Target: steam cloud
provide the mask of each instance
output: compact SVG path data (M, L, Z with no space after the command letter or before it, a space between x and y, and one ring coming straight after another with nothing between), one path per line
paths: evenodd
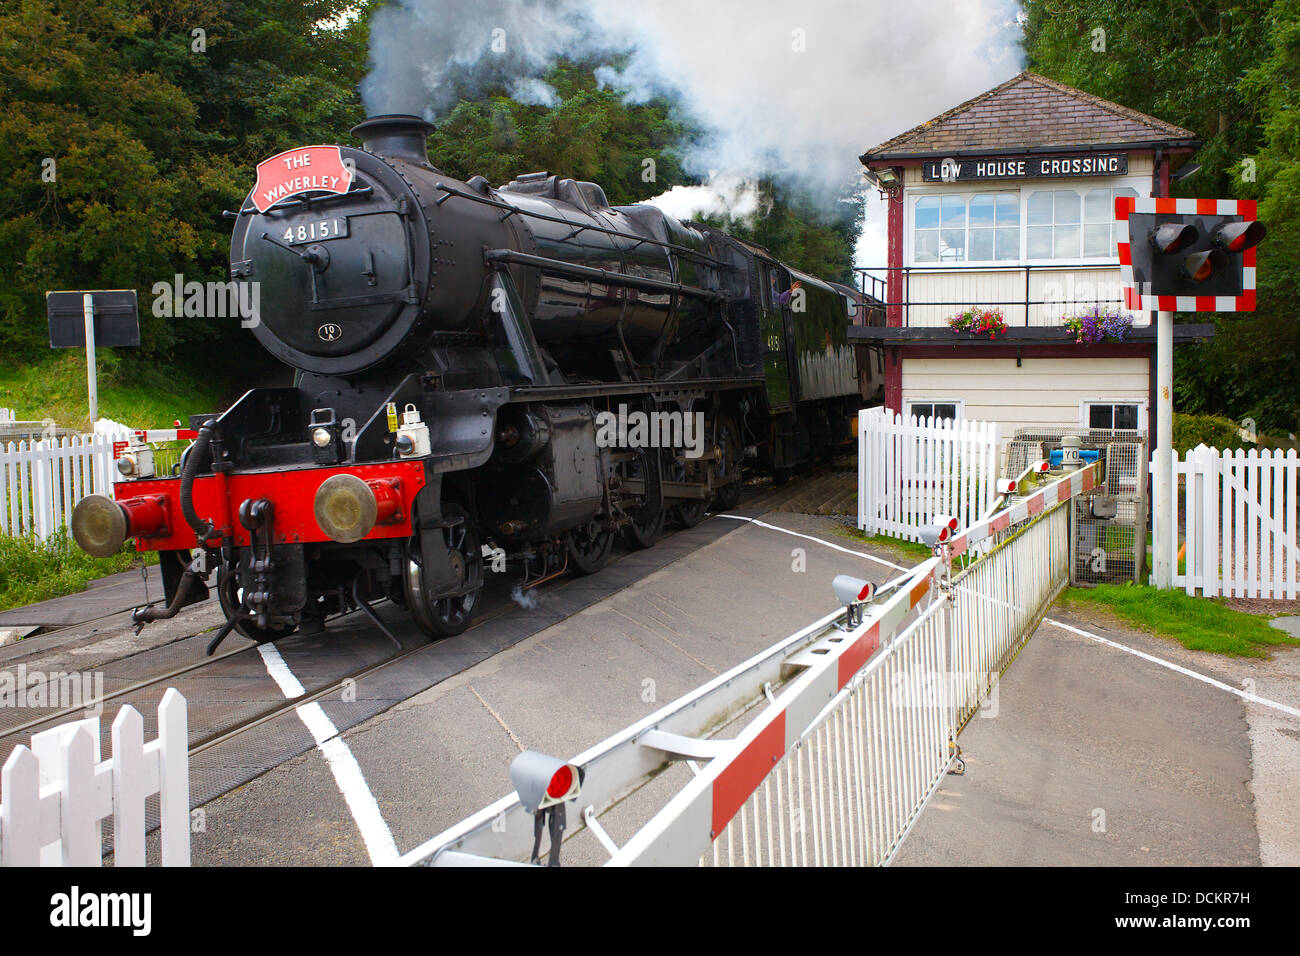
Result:
M371 71L361 88L369 112L416 112L436 121L464 93L490 85L501 85L523 102L551 105L557 95L542 79L558 57L602 62L595 77L636 103L664 94L706 134L685 156L687 169L702 177L716 170L703 187L666 186L656 203L676 215L715 210L727 203L759 201L751 182L762 175L799 188L828 206L862 183L859 156L863 151L1006 79L1021 67L1016 0L917 0L903 4L869 0L435 0L399 0L377 12L371 26ZM872 194L867 200L867 229L858 257L883 263L883 209Z

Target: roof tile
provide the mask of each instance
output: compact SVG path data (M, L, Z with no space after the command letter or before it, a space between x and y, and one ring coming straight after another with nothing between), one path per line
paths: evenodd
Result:
M990 90L869 150L861 159L865 161L947 152L964 153L1037 147L1063 147L1148 142L1197 140L1196 134L1158 119L1027 71Z

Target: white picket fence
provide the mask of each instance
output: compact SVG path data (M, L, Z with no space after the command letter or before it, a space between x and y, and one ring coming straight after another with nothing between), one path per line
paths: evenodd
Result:
M69 522L72 510L81 498L92 493L110 495L114 471L112 449L115 441L125 440L126 434L98 434L0 444L0 533L16 536L31 534L44 541Z
M4 408L0 408L0 423L11 422L16 420L16 416L13 409Z
M111 727L112 758L99 760L99 717L78 721L32 736L32 747L17 746L3 765L0 813L0 866L100 866L102 861L102 820L113 818L114 866L141 866L145 865L146 799L157 792L160 800L161 862L165 867L190 865L190 836L187 706L182 694L170 687L158 707L158 737L145 744L142 716L129 705L121 707Z
M859 414L859 470L858 525L864 532L920 541L919 531L938 513L956 517L961 527L971 526L986 512L996 498L995 482L1000 470L1000 448L997 422L920 419L879 409L868 409Z
M1183 485L1182 521L1179 498L1175 494L1173 527L1155 531L1173 535L1172 552L1179 551L1178 529L1183 526L1186 547L1184 572L1175 571L1173 585L1193 594L1293 600L1300 596L1300 542L1296 533L1300 508L1300 463L1295 450L1217 450L1200 445L1180 461L1177 451L1172 452L1175 486Z

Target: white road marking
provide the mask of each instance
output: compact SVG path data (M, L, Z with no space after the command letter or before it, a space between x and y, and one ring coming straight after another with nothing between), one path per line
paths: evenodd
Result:
M397 860L399 855L393 836L354 756L319 703L313 702L296 707L296 712L312 736L328 765L356 823L373 865L387 865ZM257 645L268 673L288 699L304 696L305 690L273 644L266 643Z
M904 567L867 553L853 550L834 544L818 537L797 532L764 522L757 519L723 513L715 516L719 517L748 522L757 526L818 543L829 548L848 554L860 557L899 571L910 572L911 568Z
M1043 622L1074 633L1141 658L1233 694L1244 700L1266 706L1295 717L1300 717L1300 709L1250 693L1184 667L1073 626L1045 617ZM816 537L792 531L751 518L723 513L715 516L748 522L758 526L815 542L841 552L865 558L900 571L911 570L866 553L845 548Z
M1266 706L1295 717L1300 717L1300 709L1250 693L1174 663L1105 638L1093 633L1053 619L1043 618L1045 623L1093 640L1110 647L1115 648L1235 695L1244 700Z

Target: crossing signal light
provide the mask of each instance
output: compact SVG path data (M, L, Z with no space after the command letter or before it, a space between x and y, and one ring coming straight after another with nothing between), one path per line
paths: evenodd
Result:
M1256 220L1254 201L1121 197L1116 200L1116 216L1128 224L1129 240L1118 245L1126 308L1171 311L1249 311L1255 308L1256 268L1254 247L1266 237L1266 227Z
M1159 225L1152 235L1152 243L1158 253L1169 255L1178 252L1194 244L1199 237L1197 230L1191 224L1169 222Z
M1209 250L1193 253L1185 258L1183 268L1188 277L1195 282L1203 282L1211 278L1214 274L1227 267L1229 262L1227 254L1220 249L1216 248Z
M1266 229L1262 223L1257 221L1227 222L1215 231L1213 241L1219 248L1232 253L1242 252L1257 245L1266 235Z

